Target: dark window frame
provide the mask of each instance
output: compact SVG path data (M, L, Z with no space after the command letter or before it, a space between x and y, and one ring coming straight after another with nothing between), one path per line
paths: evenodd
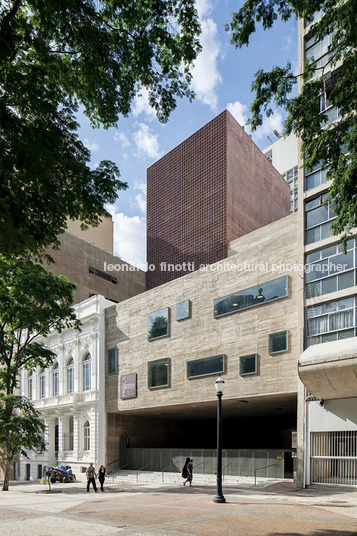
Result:
M288 330L282 330L282 331L271 333L268 336L268 351L269 355L274 355L279 353L283 353L288 351L289 338L288 335ZM285 348L280 350L277 350L273 351L273 337L276 336L281 336L284 334L285 336Z
M258 373L258 354L256 353L252 354L250 354L244 355L239 357L239 375L244 377L246 376L257 375ZM242 372L242 360L249 358L254 358L255 362L255 370L251 372Z
M186 375L187 379L193 379L205 377L220 374L224 374L226 370L226 354L217 354L219 355L210 356L193 360L187 361L186 366ZM217 367L217 370L208 373L198 374L189 374L189 369L191 364L197 365L201 362L208 362L215 359L222 359L222 367L220 368Z

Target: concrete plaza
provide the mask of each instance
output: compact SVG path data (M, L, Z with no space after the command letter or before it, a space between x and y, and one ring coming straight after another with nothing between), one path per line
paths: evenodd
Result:
M357 490L314 488L298 491L292 482L284 482L266 483L257 487L250 485L224 485L225 504L217 504L212 501L215 491L215 486L198 484L190 488L177 484L164 484L106 483L106 493L86 493L84 483L68 484L54 484L52 493L45 493L46 487L37 483L11 483L10 492L0 492L0 534L8 536L80 536L84 534L134 536L357 536Z

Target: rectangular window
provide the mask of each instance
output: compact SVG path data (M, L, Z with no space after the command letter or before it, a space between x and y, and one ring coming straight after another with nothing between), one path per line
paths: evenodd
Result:
M306 331L307 345L315 344L352 337L355 336L355 298L351 297L310 307L307 310L307 329Z
M269 343L269 354L274 354L282 352L286 352L288 349L288 332L286 331L280 331L282 332L273 333L268 335Z
M332 236L331 228L332 222L336 216L331 205L332 204L325 205L327 194L325 194L310 201L305 204L305 210L306 214L305 218L306 232L305 242L308 244L321 240L330 236Z
M220 298L214 300L214 318L216 318L255 306L286 297L288 294L288 276L284 276L274 280L266 282L236 293Z
M74 389L74 368L75 367L71 366L67 368L67 394L69 394L73 393Z
M168 336L169 334L169 308L167 307L154 312L147 314L147 321L148 339L149 341Z
M46 397L46 380L45 375L43 372L40 376L40 398L42 399Z
M53 378L52 376L53 382L52 388L53 390L53 396L58 396L59 392L59 375L58 371L54 371L56 372L53 372Z
M190 300L186 300L176 304L176 320L178 321L190 318L191 308L191 304Z
M148 388L151 389L161 388L169 386L170 365L170 361L168 358L164 358L154 361L148 362Z
M242 376L257 374L257 354L250 354L252 355L240 356L240 367L239 374Z
M206 376L216 374L225 373L225 355L220 355L198 359L187 362L187 378L192 378Z
M89 268L89 274L94 275L105 280L110 282L116 285L117 283L117 278L105 272L91 266Z
M118 372L117 353L117 348L110 348L112 349L108 349L108 355L107 353L108 359L108 374L115 374Z
M32 400L33 396L32 385L33 380L31 375L30 377L29 375L28 380L28 399L31 400Z

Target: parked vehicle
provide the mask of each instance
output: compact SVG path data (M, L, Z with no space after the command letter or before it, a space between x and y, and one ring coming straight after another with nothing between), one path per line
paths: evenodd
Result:
M49 468L50 475L50 479L51 483L60 482L66 483L71 482L77 482L76 477L72 472L71 467L67 466L55 466Z

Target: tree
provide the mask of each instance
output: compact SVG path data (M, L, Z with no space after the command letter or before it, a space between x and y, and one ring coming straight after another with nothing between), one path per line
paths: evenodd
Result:
M248 45L250 37L256 31L256 23L261 23L264 29L270 29L279 16L284 22L293 16L305 17L308 23L313 23L310 31L316 42L330 35L330 44L322 66L313 57L306 61L302 72L295 76L290 63L283 67L274 67L270 73L260 70L256 73L252 88L255 93L255 98L251 108L252 115L250 121L253 130L262 124L264 112L268 117L273 113L271 102L284 108L288 113L285 127L287 135L293 132L301 137L305 168L310 171L321 162L323 167L328 170L327 180L333 179L329 192L329 200L333 205L337 218L333 221L332 229L334 234L344 233L345 241L349 231L357 225L357 83L357 3L353 0L338 2L334 0L247 0L239 11L234 13L230 24L225 28L232 31L231 42L237 47ZM326 100L339 110L339 121L330 124L325 109ZM301 92L295 97L291 92L300 77L302 84ZM323 11L322 18L314 22L314 12Z
M18 394L19 373L22 368L32 370L36 367L44 368L51 364L56 355L45 346L43 340L52 330L60 332L67 327L79 328L80 324L71 305L73 301L74 284L69 282L64 276L56 277L41 265L25 259L9 258L0 255L0 423L0 449L4 474L3 492L8 490L10 471L13 460L20 452L26 455L26 449L43 451L45 447L44 438L44 425L37 410L28 399Z
M148 333L148 338L149 340L164 336L168 334L168 319L164 316L157 316L154 320Z
M148 89L150 105L155 109L159 120L165 122L175 106L177 97L194 98L189 86L191 78L190 68L200 49L198 38L200 28L193 0L137 0L133 3L113 0L3 0L0 9L0 252L10 254L37 253L52 244L59 245L57 236L66 229L67 217L81 220L84 226L96 225L104 213L103 204L115 202L118 190L128 187L120 180L118 167L112 161L102 161L95 170L90 168L90 154L78 137L76 115L80 106L94 127L116 127L119 117L129 115L134 97L144 87Z

